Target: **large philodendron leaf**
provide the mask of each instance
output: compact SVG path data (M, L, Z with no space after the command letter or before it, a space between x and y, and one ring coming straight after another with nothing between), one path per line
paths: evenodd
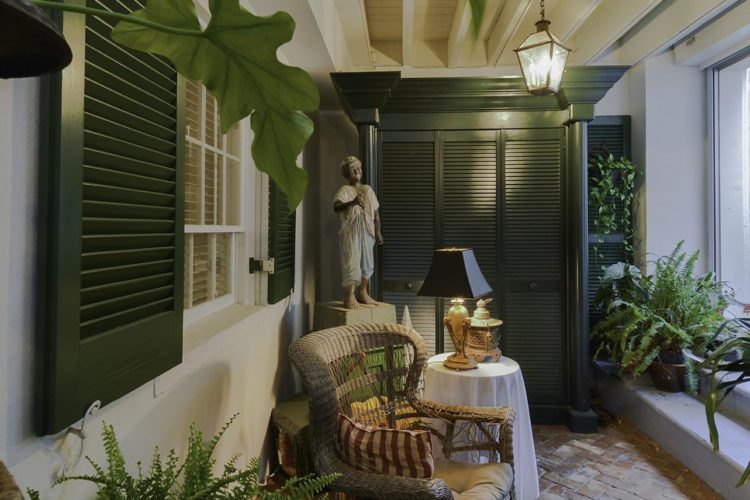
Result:
M211 18L205 30L201 31L193 0L149 0L146 9L135 12L136 16L168 26L202 33L198 35L169 33L123 21L116 26L112 34L114 40L128 47L165 56L174 64L178 72L190 79L201 81L216 98L220 108L222 132L226 133L233 123L252 113L251 124L255 134L252 153L257 167L268 174L287 195L290 207L296 207L301 200L307 184L307 173L296 165L296 160L313 129L312 121L302 112L317 110L320 96L312 79L304 70L279 63L276 54L278 47L291 39L295 26L293 19L282 11L268 17L256 16L242 8L236 0L210 0Z

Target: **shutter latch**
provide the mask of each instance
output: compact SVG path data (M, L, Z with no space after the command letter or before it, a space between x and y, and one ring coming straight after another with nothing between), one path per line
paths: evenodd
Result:
M264 260L260 259L250 258L249 261L249 273L261 272L259 271L267 272L270 274L274 274L274 268L275 270L274 262L274 258Z

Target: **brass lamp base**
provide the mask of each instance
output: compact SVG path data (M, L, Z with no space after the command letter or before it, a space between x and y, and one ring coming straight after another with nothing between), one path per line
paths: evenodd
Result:
M478 368L477 361L473 359L465 357L462 353L454 353L449 356L442 364L447 368L460 371L474 369Z

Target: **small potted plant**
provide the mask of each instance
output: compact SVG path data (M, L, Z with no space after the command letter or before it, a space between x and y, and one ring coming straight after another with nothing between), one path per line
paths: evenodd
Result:
M647 371L658 389L673 392L683 391L686 369L682 354L683 349L702 350L723 319L719 311L726 305L726 290L722 283L716 281L712 272L698 277L693 275L699 252L695 252L689 256L682 251L682 240L671 253L656 260L652 274L643 274L633 265L619 263L607 268L595 302L604 312L604 317L592 330L592 340L596 343L595 358L605 351L620 368L620 372L637 377Z

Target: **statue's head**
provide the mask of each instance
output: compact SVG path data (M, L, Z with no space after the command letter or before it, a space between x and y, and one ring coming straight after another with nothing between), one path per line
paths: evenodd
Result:
M359 159L353 155L348 156L341 162L340 167L343 177L349 179L351 174L351 170L352 166L357 165L360 169L361 174L361 163Z

